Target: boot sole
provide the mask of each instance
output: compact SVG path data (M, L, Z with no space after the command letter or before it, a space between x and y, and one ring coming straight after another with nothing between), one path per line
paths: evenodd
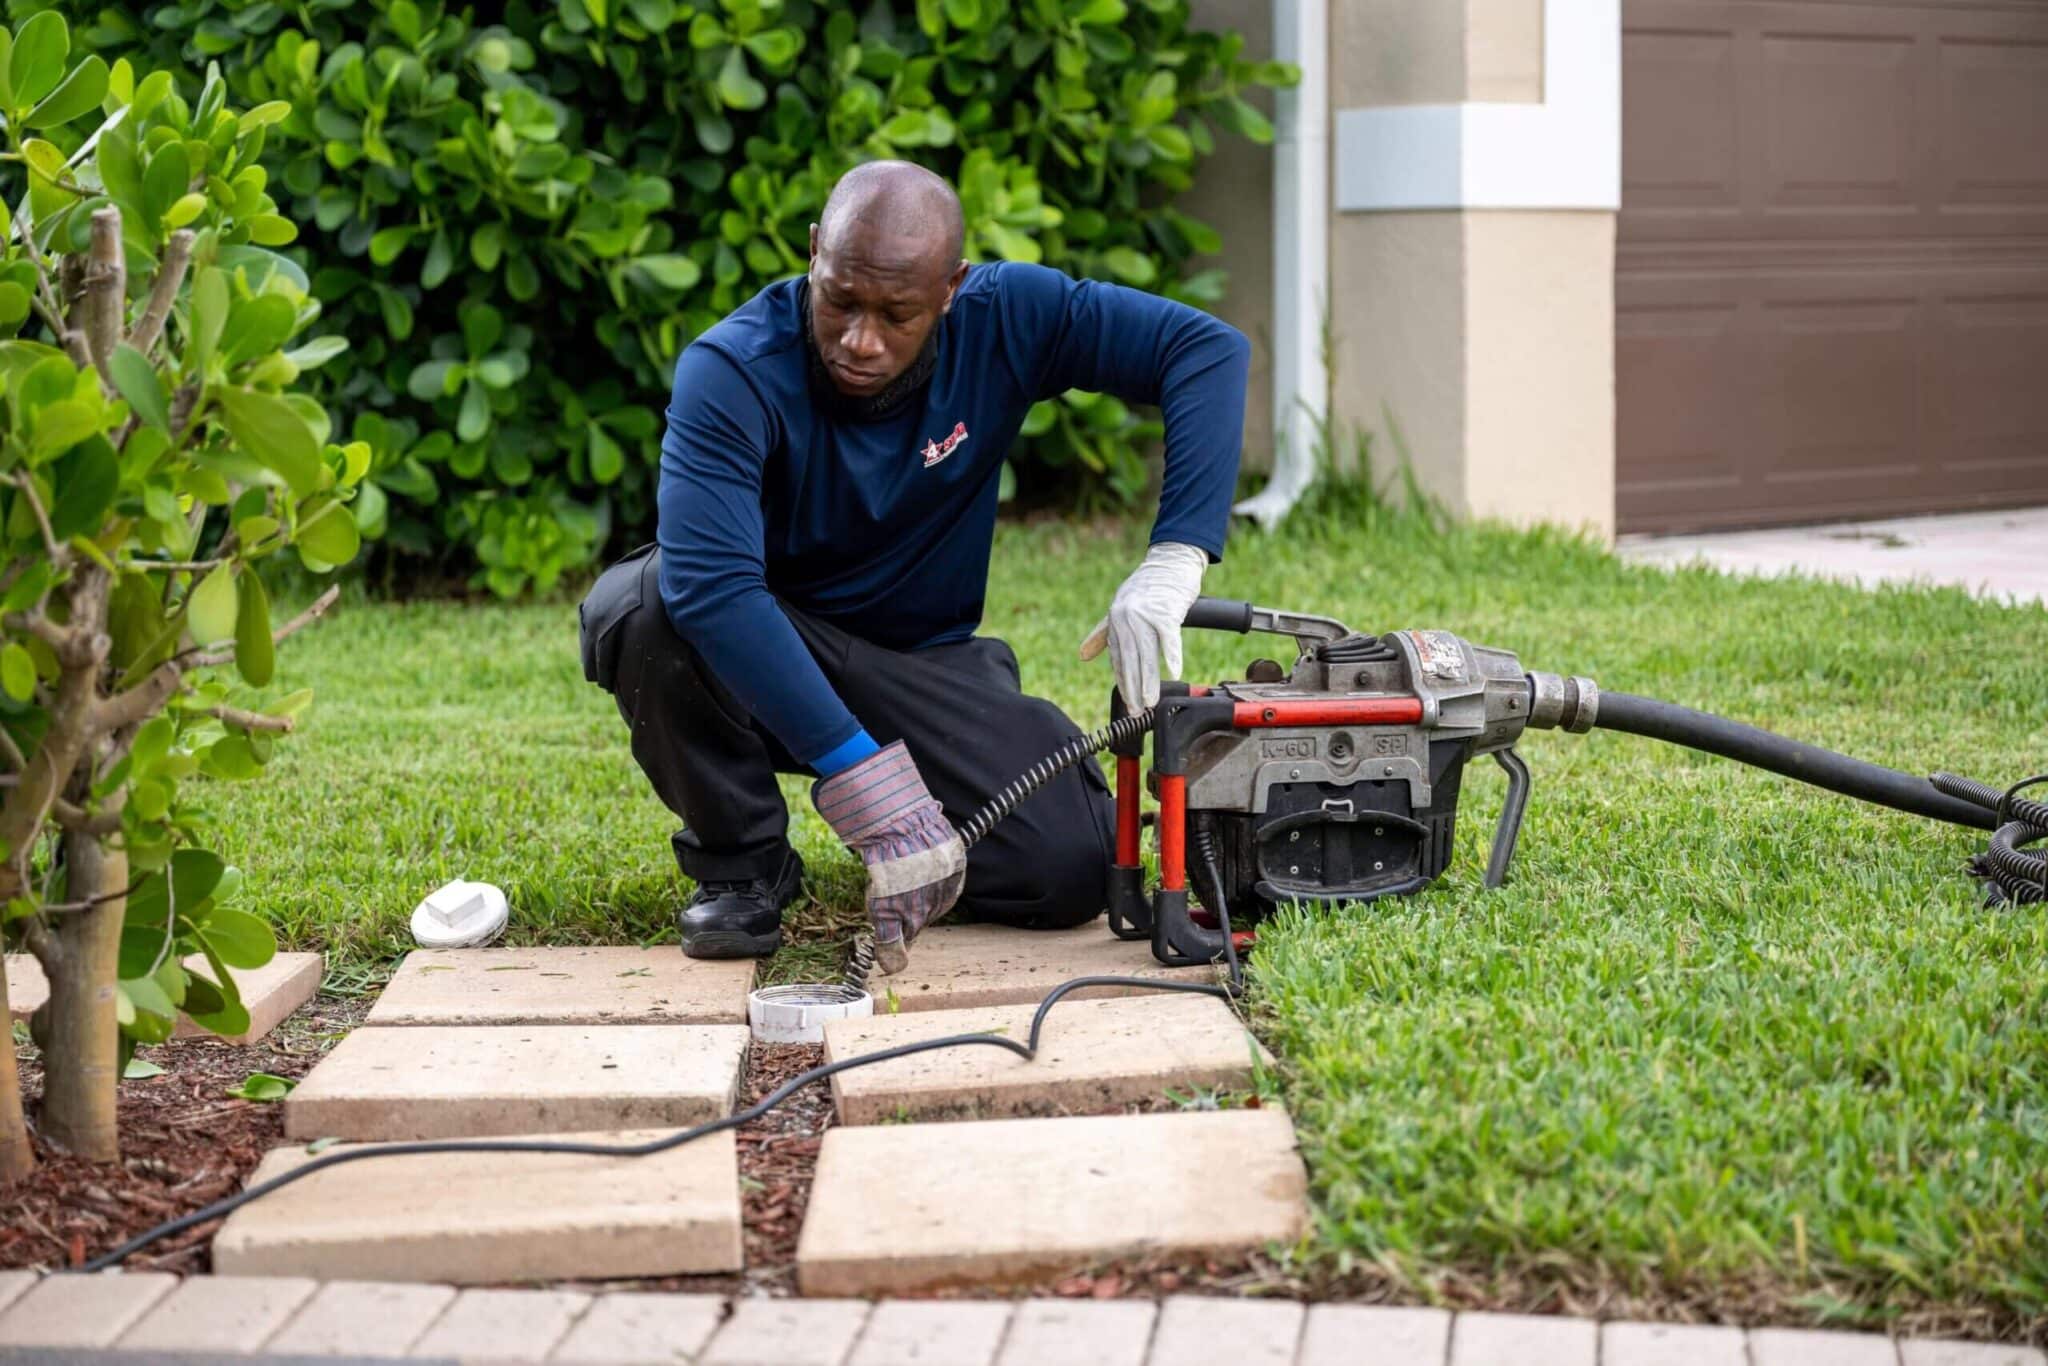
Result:
M775 952L781 945L782 935L779 927L765 934L750 934L738 931L720 930L706 930L691 936L682 943L685 956L700 959L729 959L759 957Z

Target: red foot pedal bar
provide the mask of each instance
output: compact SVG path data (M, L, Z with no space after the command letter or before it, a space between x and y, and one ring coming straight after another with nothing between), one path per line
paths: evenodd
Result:
M1137 867L1140 862L1140 762L1137 757L1118 756L1116 767L1116 817L1117 821L1116 864L1123 867Z
M1255 728L1355 724L1361 725L1414 724L1422 720L1422 703L1419 697L1388 697L1316 700L1241 701L1233 705L1233 726L1240 729Z

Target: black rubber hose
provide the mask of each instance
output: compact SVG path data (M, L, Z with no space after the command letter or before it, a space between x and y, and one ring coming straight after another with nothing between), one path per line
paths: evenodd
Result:
M1668 702L1622 693L1601 691L1594 724L1600 728L1652 738L1734 760L1840 794L1904 812L1975 829L1995 829L2000 823L1996 813L1978 804L1946 794L1925 778L1862 761L1744 724Z

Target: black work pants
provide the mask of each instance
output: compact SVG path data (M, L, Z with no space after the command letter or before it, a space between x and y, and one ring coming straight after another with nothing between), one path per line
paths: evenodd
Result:
M610 691L630 729L632 752L660 798L685 823L672 840L682 871L697 881L773 878L787 851L787 814L775 774L810 772L756 722L671 625L658 594L659 553L648 545L607 568L579 610L585 676ZM1016 656L1005 642L988 636L910 652L885 649L786 606L786 614L838 694L878 744L903 739L934 797L956 824L1079 729L1054 703L1022 694ZM1103 910L1113 847L1113 801L1098 765L1084 761L1031 795L971 850L959 911L970 918L1047 928L1081 924Z

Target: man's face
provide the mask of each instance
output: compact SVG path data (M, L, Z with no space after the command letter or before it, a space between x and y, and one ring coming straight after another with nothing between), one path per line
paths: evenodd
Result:
M811 227L810 302L814 340L835 389L857 398L878 393L908 368L947 309L966 269L965 262L948 262L935 250L905 250L901 239L882 239L857 222L847 225L838 240L822 251L817 225Z

